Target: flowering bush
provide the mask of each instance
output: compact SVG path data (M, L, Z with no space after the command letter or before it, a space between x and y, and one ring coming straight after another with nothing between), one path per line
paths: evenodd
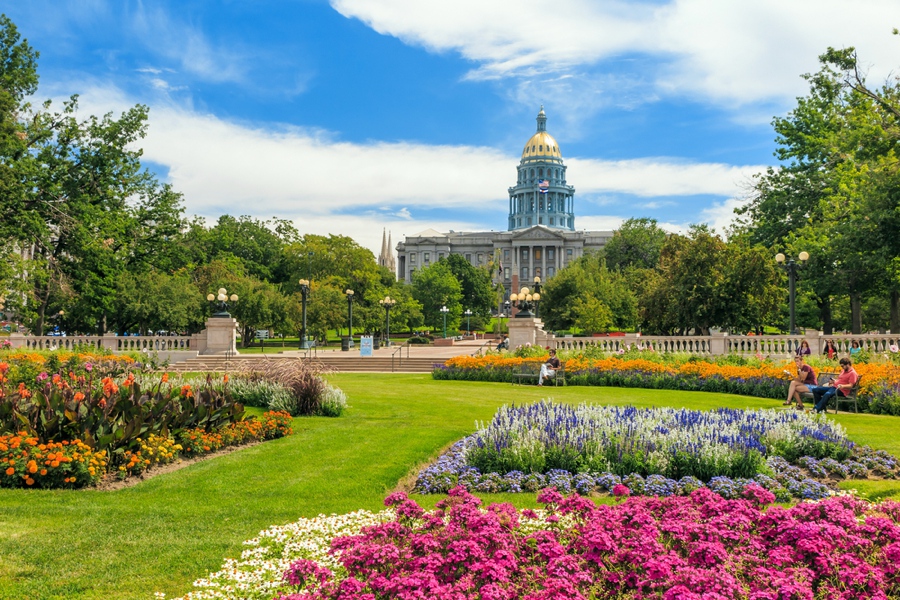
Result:
M786 398L788 382L784 379L783 370L793 365L787 361L773 361L729 355L709 358L680 354L628 351L620 355L598 355L588 351L565 357L566 381L572 385L592 385L717 392L778 399ZM511 382L516 371L525 363L540 364L546 360L545 351L539 351L539 356L522 357L489 353L483 356L460 356L451 358L440 368L434 369L433 378L440 380L458 380ZM900 363L900 352L895 360L853 365L861 377L859 403L862 410L880 414L900 415Z
M72 488L95 484L106 471L107 463L107 456L105 451L95 451L77 439L70 441L42 443L36 438L22 431L12 435L0 435L0 487Z
M738 497L748 485L757 484L771 491L779 500L824 498L834 493L829 486L849 477L900 477L900 466L890 454L851 444L845 437L841 426L794 411L750 411L722 410L710 412L582 405L577 407L544 402L518 407L501 407L493 421L457 443L419 474L414 489L420 493L445 493L457 485L479 492L524 492L555 485L560 491L609 492L620 482L637 495L684 495L705 486L726 497Z
M481 507L480 501L457 487L429 513L401 494L393 494L384 502L391 508L378 514L360 513L307 520L267 530L249 542L240 560L227 560L222 570L194 583L198 589L185 597L197 600L212 598L260 600L275 597L284 600L362 600L378 598L426 598L559 600L577 598L708 598L731 599L893 598L900 594L900 525L900 503L871 504L852 497L837 497L814 503L802 503L788 509L769 505L775 497L760 486L752 486L740 498L726 499L702 488L685 497L630 497L628 488L618 490L620 503L601 507L576 495L565 497L551 487L537 496L547 509L519 511L507 503Z

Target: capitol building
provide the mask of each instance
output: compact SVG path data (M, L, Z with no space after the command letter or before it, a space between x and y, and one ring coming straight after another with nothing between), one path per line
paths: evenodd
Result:
M531 282L536 277L549 278L586 251L599 249L612 237L613 231L575 231L575 188L567 183L566 168L558 143L546 130L547 118L542 106L537 116L537 131L526 141L517 170L516 184L508 188L509 208L507 231L473 232L440 232L430 229L408 237L397 245L397 277L404 282L410 283L415 271L451 254L463 255L472 265L483 266L492 261L503 267L497 273L507 290L518 287L518 282Z

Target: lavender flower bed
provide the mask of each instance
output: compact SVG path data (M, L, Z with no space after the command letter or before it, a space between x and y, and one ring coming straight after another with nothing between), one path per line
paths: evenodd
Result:
M839 426L792 412L723 410L701 414L697 411L586 406L572 407L543 402L519 408L503 407L491 423L457 443L434 463L420 472L414 490L420 493L446 493L458 484L473 492L535 492L551 485L565 493L611 492L616 485L623 484L634 494L665 496L684 495L705 487L727 498L736 498L753 482L772 492L781 502L793 498L816 499L831 495L831 489L823 481L866 477L871 473L881 476L898 475L897 460L886 453L852 445ZM691 455L695 463L726 467L705 477L686 472L672 477L671 465L691 464ZM489 454L524 459L525 468L499 469L490 466L503 463L501 459L483 460ZM753 467L753 471L741 475L725 472L735 464ZM568 459L573 468L534 468ZM590 451L595 460L572 459ZM624 448L645 459L628 458ZM813 450L817 455L802 454L803 450ZM603 448L615 447L615 454Z

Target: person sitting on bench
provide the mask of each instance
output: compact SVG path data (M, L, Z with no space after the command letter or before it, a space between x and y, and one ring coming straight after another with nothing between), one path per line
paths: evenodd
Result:
M787 370L783 371L789 376L793 377L790 383L787 398L783 405L788 406L796 402L796 409L803 409L803 404L801 394L809 392L811 387L815 386L817 382L816 374L812 367L804 363L804 357L799 354L793 358L798 371L795 377Z
M509 340L508 336L505 336L497 346L496 349L498 352L503 349L509 350Z
M549 358L541 367L537 385L542 386L545 379L548 379L555 376L557 371L560 367L560 362L556 355L556 351L553 349L549 349Z
M833 378L829 385L812 387L810 390L815 399L815 412L818 413L824 412L830 400L835 394L839 393L843 396L848 395L843 391L852 389L856 384L859 378L858 374L852 367L852 362L850 358L845 357L840 359L839 363L842 369L842 373L838 375L837 379Z

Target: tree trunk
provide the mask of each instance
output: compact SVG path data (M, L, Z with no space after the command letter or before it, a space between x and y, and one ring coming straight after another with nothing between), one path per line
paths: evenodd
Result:
M857 292L851 292L850 297L851 321L851 334L861 334L862 332L861 295Z
M820 313L820 318L823 324L823 335L833 335L833 329L832 312L831 308L830 297L825 297L827 298L817 300Z
M893 290L890 295L890 331L895 334L900 332L900 291L896 290Z

